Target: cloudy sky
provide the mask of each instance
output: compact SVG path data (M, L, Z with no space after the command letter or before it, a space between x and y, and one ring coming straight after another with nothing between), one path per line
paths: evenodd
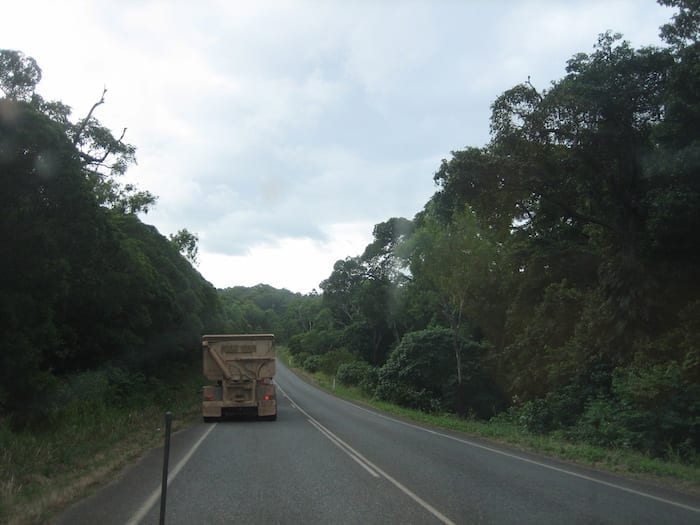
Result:
M125 178L159 196L156 208L141 218L167 236L184 227L200 236L200 272L217 287L263 283L306 294L329 276L336 260L360 254L371 239L372 225L397 216L413 218L434 192L432 176L449 152L489 141L489 105L501 92L529 78L540 89L563 76L566 60L578 52L590 52L598 34L607 30L620 32L635 46L659 44L658 29L674 12L649 0L464 0L152 1L148 0L3 2L0 20L0 48L17 49L36 59L44 74L37 90L46 99L60 100L72 107L75 119L84 116L106 86L106 102L95 115L117 134L127 126L126 140L137 147L137 161Z

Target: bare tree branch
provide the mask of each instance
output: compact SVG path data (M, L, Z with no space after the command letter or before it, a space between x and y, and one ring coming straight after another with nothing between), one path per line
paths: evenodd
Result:
M105 95L107 91L107 87L103 87L103 92L101 97L91 108L83 122L81 126L78 130L73 140L73 145L77 144L88 122L96 108L101 105L105 103Z

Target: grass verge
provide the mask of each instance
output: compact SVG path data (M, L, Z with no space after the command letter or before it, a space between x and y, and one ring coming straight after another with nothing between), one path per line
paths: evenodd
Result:
M278 348L278 357L288 366L321 388L340 397L362 403L403 419L447 430L460 432L470 436L483 438L499 443L508 445L524 451L537 453L568 462L610 472L632 478L645 480L695 495L700 495L700 469L677 461L670 461L650 457L632 450L610 449L568 440L558 435L539 435L525 432L517 424L503 421L483 421L462 418L449 414L431 414L398 406L375 399L355 387L348 387L333 381L333 377L319 372L312 374L295 366L290 356L285 348Z
M0 523L19 525L42 523L70 504L88 495L98 487L114 479L125 466L131 463L148 450L162 444L164 436L164 414L167 409L173 414L172 431L177 431L191 422L199 413L199 398L196 393L202 382L201 370L182 373L173 383L159 385L147 404L119 407L110 406L105 403L79 403L62 412L60 418L41 428L17 432L12 431L8 422L0 420Z

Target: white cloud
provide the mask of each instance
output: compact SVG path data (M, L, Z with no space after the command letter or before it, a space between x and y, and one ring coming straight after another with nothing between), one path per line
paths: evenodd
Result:
M504 90L530 78L541 89L564 74L565 61L578 51L590 51L600 32L610 29L622 32L635 46L657 43L658 26L667 21L672 10L638 0L516 0L504 2L417 1L403 2L286 0L261 2L128 0L122 2L26 0L5 5L0 23L1 47L21 50L35 58L45 73L38 92L73 106L78 117L84 115L107 85L107 101L96 113L105 125L118 132L128 126L127 140L137 146L138 163L125 178L160 196L156 208L143 218L166 235L184 227L200 235L201 272L218 286L264 283L306 292L328 276L335 260L360 253L371 236L372 226L393 216L411 217L421 209L434 190L432 175L451 151L488 142L489 105Z
M202 252L199 271L218 288L234 286L253 286L262 282L278 288L286 288L293 292L308 293L315 289L319 290L319 284L331 274L335 262L346 257L360 255L371 239L371 224L367 223L331 224L324 229L329 242L323 242L307 238L282 238L272 244L263 243L252 245L246 254L236 256ZM261 281L261 276L267 277Z

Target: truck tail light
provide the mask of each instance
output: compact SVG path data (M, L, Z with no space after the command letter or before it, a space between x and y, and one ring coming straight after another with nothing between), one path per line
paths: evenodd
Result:
M272 396L268 394L269 395L264 395L264 398L262 398L266 401L268 401L272 399Z

